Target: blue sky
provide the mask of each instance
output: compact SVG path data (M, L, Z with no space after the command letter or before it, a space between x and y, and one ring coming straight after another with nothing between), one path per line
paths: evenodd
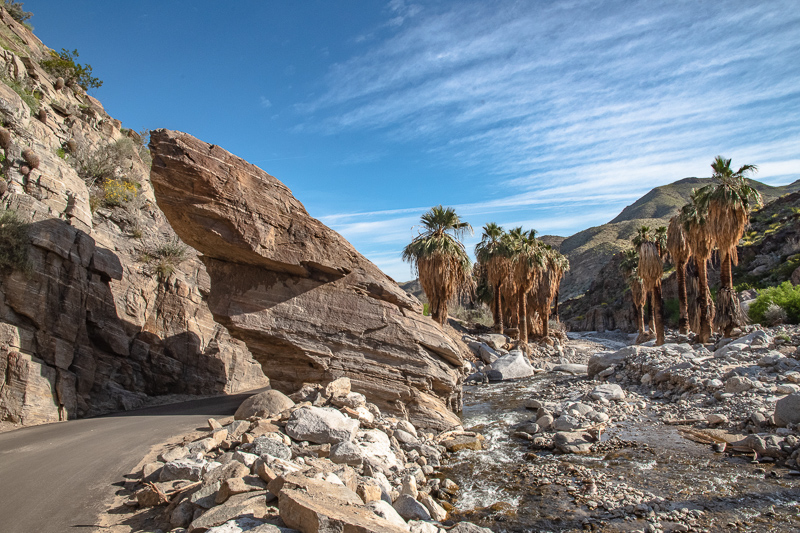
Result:
M480 227L488 221L565 236L605 222L651 188L689 176L709 176L712 158L719 154L733 159L734 168L748 162L760 166L757 179L776 186L800 179L800 11L796 0L763 2L709 1L376 1L145 1L27 0L36 34L51 48L76 48L105 85L92 93L128 128L174 128L223 147L257 165L287 184L310 213L344 235L362 253L400 282L414 277L400 258L401 248L415 236L420 214L435 204L452 205L477 231L467 242L470 248L479 240Z

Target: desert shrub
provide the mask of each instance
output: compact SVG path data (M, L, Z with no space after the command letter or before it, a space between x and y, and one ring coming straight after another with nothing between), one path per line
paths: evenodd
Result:
M90 190L89 203L90 211L93 215L98 208L102 206L103 202L102 191Z
M470 309L460 305L455 305L450 309L448 314L455 319L468 323L475 323L490 326L493 324L493 318L490 310L486 305L480 304L474 308Z
M105 179L102 184L102 194L103 204L109 207L120 206L124 206L133 201L138 196L140 189L139 184L125 179Z
M3 0L3 6L12 18L18 22L25 24L27 27L26 21L34 15L30 12L24 11L23 7L24 3L11 0Z
M137 150L140 157L145 166L149 169L152 164L152 157L149 149L150 129L144 129L139 131L136 135L138 139Z
M423 303L423 315L426 316L430 316L430 308L428 303Z
M550 319L548 322L548 327L551 333L551 334L556 333L560 333L567 334L567 328L566 324L554 319Z
M0 214L0 271L4 272L15 271L26 271L29 269L28 260L28 225L21 220L15 211L11 210L3 210Z
M800 265L800 254L795 254L788 257L783 258L778 267L774 269L773 273L777 278L778 281L788 280L792 274Z
M766 324L766 314L771 304L773 304L781 308L786 313L786 321L793 324L800 323L800 286L794 286L788 281L778 286L769 288L762 290L754 302L749 306L749 315L752 321L761 324Z
M165 279L176 270L174 269L189 257L189 248L185 245L175 236L174 238L168 241L157 244L144 253L140 260L146 263L151 273L158 275L161 279Z
M50 51L51 57L40 62L40 66L54 78L63 78L67 85L77 84L85 90L92 88L100 88L104 82L92 76L92 66L87 64L82 65L75 60L80 56L77 50L70 51L63 48L61 52Z
M774 303L770 303L764 313L762 325L769 326L769 327L785 323L787 319L787 314L780 306Z
M116 142L107 145L91 153L78 147L74 158L72 158L71 163L79 175L89 187L102 183L107 180L119 178L118 171L123 165L126 160L132 158L137 152L135 144L131 139L123 138Z
M3 74L0 76L0 80L17 93L29 108L32 115L37 115L39 111L40 102L40 95L36 94L30 90L22 83Z

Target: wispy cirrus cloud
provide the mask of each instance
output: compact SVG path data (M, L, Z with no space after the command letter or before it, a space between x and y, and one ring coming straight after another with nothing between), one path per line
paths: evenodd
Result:
M576 221L575 210L587 225L601 223L596 217L617 211L650 188L688 176L709 175L709 161L718 153L734 159L734 164L755 163L761 166L760 180L784 184L800 177L800 60L800 12L793 1L700 3L684 1L595 2L584 0L548 4L502 1L424 4L409 11L403 2L392 2L388 16L402 16L402 24L387 26L389 33L364 52L330 67L321 95L299 106L304 130L327 134L370 131L393 143L426 142L427 149L445 161L482 176L507 190L479 203L459 205L460 212L480 214L477 220L501 219L510 211L561 205L560 215ZM374 238L388 244L387 221L401 222L399 215L426 209L406 205L387 212L331 214L326 218L346 236L372 241L367 226L338 223L358 216L367 224L378 223ZM517 220L539 220L535 215ZM565 223L553 227L575 227Z

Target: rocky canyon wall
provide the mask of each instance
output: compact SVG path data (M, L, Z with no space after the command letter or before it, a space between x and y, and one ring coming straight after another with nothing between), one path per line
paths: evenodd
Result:
M149 181L149 159L138 135L122 128L97 101L75 85L70 86L48 75L38 64L50 52L31 32L0 9L0 75L0 115L7 137L0 180L0 212L13 211L27 226L23 245L28 259L25 266L0 270L0 421L35 424L141 406L150 396L168 394L212 394L249 390L269 383L243 343L230 337L226 329L214 321L206 303L211 281L195 251L179 243L162 212L157 207ZM89 164L102 165L105 174L92 180ZM163 250L179 251L165 263Z

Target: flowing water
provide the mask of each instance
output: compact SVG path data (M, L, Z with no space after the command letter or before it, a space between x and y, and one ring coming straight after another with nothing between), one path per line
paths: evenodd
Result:
M563 386L583 378L558 376L549 373L518 381L465 387L463 426L481 432L486 438L485 449L480 451L462 451L452 455L442 473L460 486L456 507L458 516L499 532L558 531L580 531L586 529L605 531L686 531L686 525L693 531L800 531L800 477L792 475L788 469L766 464L750 464L751 458L714 453L711 447L685 440L674 427L661 425L646 409L602 435L600 450L588 455L560 455L533 449L528 441L512 436L514 425L530 419L535 413L523 407L530 398L544 398L542 392L555 379ZM634 508L637 501L648 507L638 514Z

